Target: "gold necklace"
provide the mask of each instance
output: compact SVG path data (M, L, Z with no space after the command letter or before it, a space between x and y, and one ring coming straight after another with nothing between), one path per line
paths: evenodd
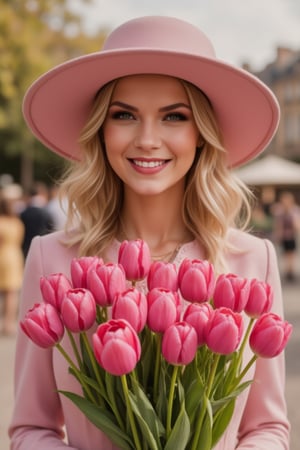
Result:
M175 248L169 252L166 253L161 255L151 255L152 260L154 261L158 261L173 262L177 255L182 245L180 242L179 244L177 244Z
M182 243L177 243L175 247L175 248L168 252L160 255L152 255L151 253L151 257L153 261L158 261L173 262L177 255L182 245ZM130 240L124 230L124 227L122 221L121 222L121 227L120 234L124 239L128 241Z

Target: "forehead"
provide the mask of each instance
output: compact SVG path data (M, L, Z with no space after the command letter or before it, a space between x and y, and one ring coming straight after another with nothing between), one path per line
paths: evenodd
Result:
M170 76L151 74L144 74L140 75L134 75L121 78L116 83L113 94L113 99L120 95L128 97L133 96L151 96L155 94L159 95L161 97L174 97L181 98L186 101L188 101L187 95L182 83L179 79Z

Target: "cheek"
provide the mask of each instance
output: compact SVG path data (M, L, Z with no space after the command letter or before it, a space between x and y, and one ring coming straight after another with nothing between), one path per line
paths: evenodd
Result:
M174 140L173 150L177 157L181 162L182 166L191 166L194 161L197 152L196 147L197 143L195 139L191 139L191 136L186 136L181 139L178 139Z
M104 131L104 139L107 158L113 168L117 160L122 154L123 151L126 146L126 134L116 129L112 129L111 127L107 127Z
M197 144L199 140L199 132L192 127L188 127L181 130L181 132L176 133L176 132L169 134L169 142L179 155L184 155L191 154L195 155Z
M122 141L121 134L117 132L119 131L114 132L109 126L104 132L104 140L106 149L108 153L116 153L118 148L119 148Z

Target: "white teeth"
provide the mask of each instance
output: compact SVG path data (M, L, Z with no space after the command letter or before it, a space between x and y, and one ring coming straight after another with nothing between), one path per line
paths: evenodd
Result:
M152 161L146 162L148 161L133 160L134 164L141 167L146 168L153 168L158 167L164 164L164 161Z

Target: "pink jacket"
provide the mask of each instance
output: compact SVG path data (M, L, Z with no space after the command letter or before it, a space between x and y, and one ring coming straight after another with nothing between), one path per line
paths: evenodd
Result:
M69 390L81 394L80 388L74 377L68 373L67 366L58 351L41 349L32 343L21 331L18 336L15 369L15 405L9 432L11 439L11 450L117 450L107 438L87 420L69 400L58 394L56 390ZM230 425L214 450L252 449L263 450L287 450L289 446L289 426L284 395L285 381L284 354L272 359L259 359L249 376L255 378L250 388L238 398L234 414ZM273 311L283 316L283 309L280 282L275 252L272 243L232 229L229 239L239 252L230 251L227 256L228 271L244 277L255 278L267 281L273 286L275 295ZM26 263L20 314L21 319L33 304L42 301L39 286L40 277L56 272L62 272L69 276L71 258L77 257L76 248L69 249L61 244L62 232L58 232L34 239ZM195 241L182 246L174 262L179 265L184 258L204 258L201 250ZM116 261L119 244L116 240L111 246L108 256L109 260ZM68 349L67 340L62 344Z

